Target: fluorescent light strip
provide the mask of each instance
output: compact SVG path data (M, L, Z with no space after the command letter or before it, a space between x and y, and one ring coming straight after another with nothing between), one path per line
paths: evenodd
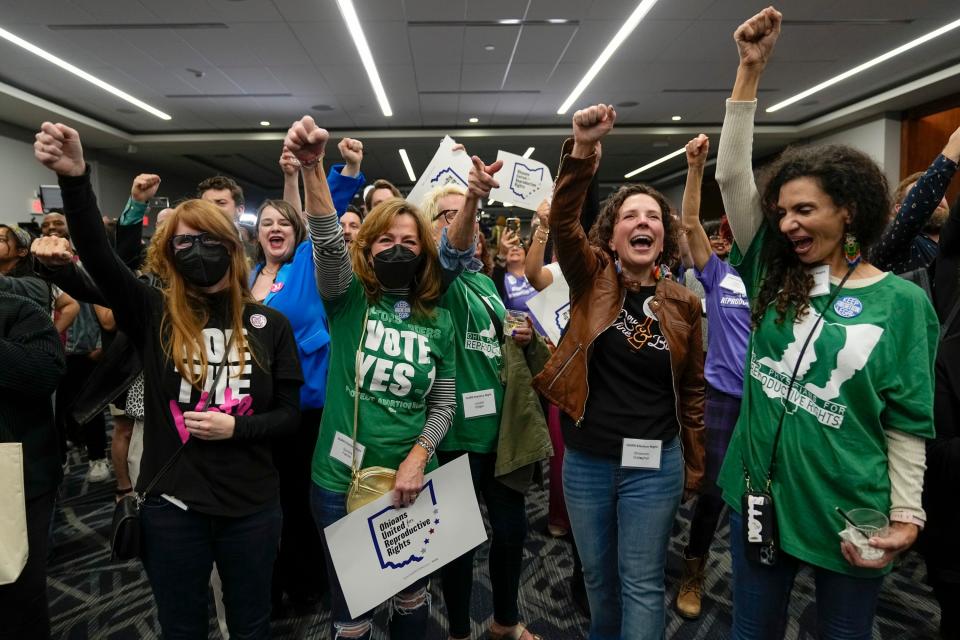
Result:
M960 18L922 36L844 72L766 109L766 113L773 113L793 104L857 74L929 41L960 27Z
M675 157L685 153L685 147L681 147L681 148L628 173L623 176L628 179L645 171L653 167L663 163Z
M607 62L613 54L632 32L649 11L653 8L658 0L643 0L638 6L609 43L568 97L558 109L556 114L561 115L566 113Z
M523 155L524 158L530 158L535 149L534 147L529 147Z
M411 182L417 182L417 177L413 170L410 160L405 149L401 148L399 151L402 161L408 175L408 177Z
M62 59L0 27L0 37L73 74L141 109L163 120L172 120L171 116L149 105L133 96Z
M389 117L393 114L369 47L352 2L352 0L336 0L339 8L354 42L384 116Z

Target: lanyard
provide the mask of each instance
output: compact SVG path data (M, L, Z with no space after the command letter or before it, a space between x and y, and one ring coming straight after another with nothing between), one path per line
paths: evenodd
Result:
M779 443L787 411L787 405L790 401L791 396L801 362L806 351L823 318L826 311L836 299L845 283L856 268L856 264L850 266L848 270L829 299L824 309L824 313L819 313L815 322L804 342L797 357L791 376L784 402L783 410L780 415L773 443L770 462L767 471L764 491L769 494L776 462ZM741 463L743 468L747 491L752 492L750 476L743 457L743 449L741 449ZM746 422L748 429L747 439L749 445L749 428L750 420Z

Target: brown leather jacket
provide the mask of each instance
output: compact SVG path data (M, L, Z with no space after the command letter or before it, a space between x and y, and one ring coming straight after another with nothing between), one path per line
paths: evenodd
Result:
M578 217L595 169L597 156L581 159L570 156L572 141L568 139L564 147L550 211L550 229L559 263L570 288L571 308L566 334L543 370L534 380L534 388L578 423L583 417L589 392L588 364L594 340L614 322L624 303L626 288L611 256L605 251L589 243ZM705 460L703 349L701 330L701 303L694 293L666 278L658 283L651 307L657 315L661 331L669 345L678 420L686 470L685 488L699 491L703 480Z

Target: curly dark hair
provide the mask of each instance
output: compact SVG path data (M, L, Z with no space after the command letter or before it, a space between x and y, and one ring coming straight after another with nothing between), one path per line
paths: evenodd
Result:
M228 177L219 175L204 179L197 185L196 198L202 198L204 192L208 190L229 190L236 206L243 206L245 203L243 190L236 181Z
M824 145L788 148L768 169L766 183L762 190L762 205L769 230L761 254L765 273L752 315L753 325L758 326L770 304L775 303L778 324L784 321L788 310L792 307L798 316L805 312L809 304L809 291L814 282L788 240L778 229L783 213L777 208L781 188L790 181L806 177L813 178L836 206L847 209L852 217L848 229L859 240L862 255L868 255L870 249L879 239L885 227L891 204L886 177L876 163L864 153L846 145Z
M657 202L661 209L664 234L662 253L658 259L658 263L665 262L678 251L677 225L672 224L672 209L669 203L661 193L649 185L629 183L623 185L602 203L600 212L590 230L588 236L589 241L614 257L614 253L609 244L613 234L613 230L619 218L619 212L625 201L631 196L640 194L649 196Z

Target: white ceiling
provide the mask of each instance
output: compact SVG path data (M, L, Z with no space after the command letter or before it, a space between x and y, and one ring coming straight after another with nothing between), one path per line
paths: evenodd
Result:
M570 118L554 112L636 5L635 0L354 0L395 115L383 117L334 0L2 0L0 25L173 116L171 121L160 120L6 42L0 40L0 81L117 129L126 136L106 135L99 142L104 148L123 149L133 139L141 152L165 166L192 172L228 171L253 184L274 184L279 132L293 119L308 112L333 132L395 130L368 144L365 174L407 182L396 148L407 147L416 170L424 168L444 131L479 129L490 135L470 139L470 150L493 158L497 147L521 153L529 146L537 147L536 157L552 165ZM711 130L722 121L724 99L735 74L736 54L731 35L736 26L763 5L742 0L660 0L577 102L581 105L597 102L637 104L618 108L618 124L635 135L619 138L605 153L603 179L615 181L627 171L677 148L700 129ZM767 106L959 17L957 0L786 0L777 5L792 24L786 25L764 81L761 103ZM960 60L955 31L776 114L759 113L760 125L779 125L759 147L770 150L802 135L803 123ZM45 115L35 104L0 101L0 119L32 129ZM924 100L960 91L960 75L872 110L908 107ZM221 28L102 29L117 24L215 23ZM489 25L503 18L568 19L568 24ZM260 120L273 122L273 136L264 136ZM238 133L233 143L211 134ZM670 121L672 115L683 115L682 127ZM678 168L664 165L660 176Z

